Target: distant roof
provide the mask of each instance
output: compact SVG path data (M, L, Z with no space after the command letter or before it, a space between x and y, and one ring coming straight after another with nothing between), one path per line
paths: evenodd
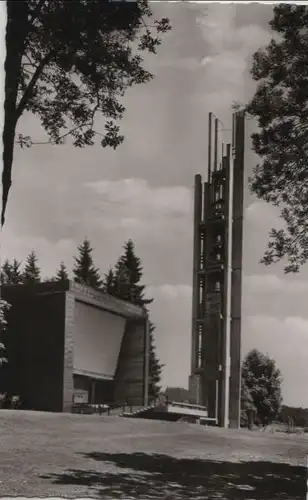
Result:
M33 295L52 294L64 292L71 292L75 294L76 300L89 304L128 318L141 318L146 316L146 312L144 308L114 297L101 291L99 291L88 286L80 284L70 280L64 280L62 281L51 281L34 284L30 284L26 285L22 284L16 285L3 285L2 289L4 298L10 300L8 296L27 295Z

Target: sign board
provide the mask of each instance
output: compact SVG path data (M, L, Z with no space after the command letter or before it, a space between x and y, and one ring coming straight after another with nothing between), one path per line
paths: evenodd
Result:
M89 399L89 395L88 391L84 390L75 390L74 393L74 404L88 404Z

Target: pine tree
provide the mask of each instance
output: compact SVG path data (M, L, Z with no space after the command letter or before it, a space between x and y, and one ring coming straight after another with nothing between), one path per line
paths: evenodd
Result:
M115 267L115 278L118 288L118 292L123 299L142 306L152 303L153 299L145 299L144 294L145 286L140 284L143 274L141 259L135 255L135 250L133 241L130 239L124 244L124 253L119 259Z
M163 366L159 361L156 354L156 349L154 337L154 332L156 328L154 324L150 320L149 325L149 342L150 346L149 347L150 351L149 356L149 373L150 377L149 388L149 396L152 398L156 398L160 392L161 388L159 384L160 384Z
M91 255L93 250L91 247L90 242L86 237L82 244L78 248L79 253L79 257L75 257L75 265L73 271L74 281L81 284L87 285L96 289L100 289L103 283L100 277L100 273L99 269L95 267L92 255Z
M144 307L153 302L153 299L146 299L144 294L145 286L140 284L143 274L141 259L136 256L134 244L131 239L124 244L124 253L119 259L115 267L114 276L114 284L111 288L112 295L135 304L139 306ZM156 347L154 341L154 333L155 327L151 321L149 325L150 348L149 373L150 377L149 388L149 398L156 398L160 390L159 384L161 379L161 375L163 366L159 361L156 354Z
M69 278L68 274L67 269L63 261L60 264L60 266L56 274L56 278L55 276L56 281L64 281L69 279Z
M8 259L7 258L2 266L1 273L1 283L4 284L9 284L10 282L11 274L12 270L12 266Z
M17 261L18 260L14 258L13 261L11 268L11 284L18 284L22 283L23 279L22 272L20 268L21 266L21 262Z
M39 283L41 280L41 271L37 264L38 259L37 258L36 254L33 250L27 257L25 267L23 273L23 277L22 282L25 284L30 284Z
M104 275L103 286L103 291L108 294L115 296L115 289L116 285L115 280L115 276L113 271L111 267L108 272Z
M1 272L1 283L6 284L13 284L13 285L22 283L22 274L20 269L21 263L16 260L15 257L12 263L7 259L5 261L2 267Z
M127 301L134 302L133 297L133 285L131 285L130 273L124 262L118 261L115 267L114 278L114 295L117 297Z

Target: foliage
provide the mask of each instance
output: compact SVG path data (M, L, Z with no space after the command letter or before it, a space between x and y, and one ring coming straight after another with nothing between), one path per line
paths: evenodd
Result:
M259 421L264 425L270 424L278 414L280 409L282 400L281 391L281 384L282 380L280 371L277 369L275 361L268 356L263 354L254 348L247 355L243 362L242 369L242 408L248 410L255 409Z
M19 395L12 395L10 398L11 408L13 409L17 409L21 404L21 399Z
M159 394L161 390L160 384L163 367L158 358L156 352L156 347L155 343L154 332L156 328L154 324L150 320L149 325L149 338L150 342L149 363L149 397L155 399Z
M241 409L245 411L250 410L256 411L256 408L254 402L253 397L248 386L247 387L246 378L242 377L241 392Z
M0 366L3 364L7 362L7 358L5 356L5 347L3 343L1 342L3 333L7 328L7 321L6 316L8 311L10 307L10 304L6 301L2 299L0 299L0 336L1 334L0 341Z
M10 283L11 271L11 264L7 258L4 262L3 266L2 264L1 275L1 284L8 284Z
M168 397L169 401L174 401L181 402L186 403L184 402L189 402L189 391L186 389L179 387L167 387L165 391L164 392L165 396Z
M21 263L14 258L12 263L7 258L5 261L2 267L1 272L1 283L4 284L9 284L13 285L22 283L23 279L23 277L22 273L20 269Z
M117 121L122 118L125 110L121 100L127 88L151 81L152 75L143 68L142 52L147 51L154 54L161 41L160 35L171 29L166 18L147 24L152 15L147 0L138 0L134 2L108 2L100 0L77 0L73 2L62 0L26 0L22 2L7 1L7 26L6 39L7 53L5 65L5 117L3 135L4 144L2 185L3 189L1 225L3 225L5 212L11 181L16 127L19 119L24 112L31 112L39 118L51 144L62 144L69 135L76 147L92 145L98 137L103 147L109 146L116 148L123 140ZM21 147L30 147L33 143L31 137L20 134L17 141ZM97 131L95 119L98 114L105 116L105 130Z
M64 281L69 279L69 278L66 266L65 265L62 261L60 264L60 266L56 274L56 280L59 281Z
M247 388L246 380L242 377L241 390L241 427L247 427L251 430L253 426L254 416L258 413L254 403L252 395L248 387Z
M115 276L113 271L111 267L108 272L104 276L103 285L103 289L105 293L115 296L116 292L116 285Z
M114 279L113 288L114 290L113 295L124 300L130 301L134 302L134 294L132 289L131 291L130 281L131 283L129 271L123 262L117 262L114 273Z
M308 410L307 408L295 407L291 407L286 405L282 405L279 415L277 419L280 422L287 423L291 419L293 422L295 427L308 427Z
M271 229L269 244L262 261L266 266L286 258L285 272L298 272L300 268L308 260L308 174L307 165L308 143L308 68L307 64L308 42L307 32L308 26L308 7L290 4L278 4L274 9L274 19L269 23L276 36L264 50L257 51L253 57L252 77L258 84L255 94L246 109L249 115L257 119L260 131L252 135L253 149L261 158L260 164L255 167L250 183L251 191L261 199L280 207L280 216L284 222L282 229Z
M140 285L140 280L142 279L143 273L141 259L136 256L133 240L128 240L124 246L124 253L118 260L115 266L114 275L114 283L115 293L114 295L126 300L142 306L151 303L154 299L146 299L144 295L145 285Z
M79 253L79 257L75 257L75 265L73 270L74 280L75 282L90 286L97 289L101 288L102 282L100 275L99 269L95 267L93 259L92 254L93 249L91 247L90 242L86 237L82 244L78 248Z
M22 282L25 284L33 284L41 282L41 271L37 264L38 259L37 258L35 251L33 250L28 256L26 260L26 263L24 269L22 278Z
M124 251L116 264L114 271L110 269L104 280L104 291L114 296L143 307L151 303L154 300L145 298L145 285L141 285L140 282L143 276L143 270L141 260L135 253L135 247L132 240L128 240L124 246ZM150 398L156 398L160 390L159 386L163 365L161 365L157 357L154 339L154 334L155 326L151 321L149 325L150 335L150 348L149 371L150 378L149 387L149 394Z

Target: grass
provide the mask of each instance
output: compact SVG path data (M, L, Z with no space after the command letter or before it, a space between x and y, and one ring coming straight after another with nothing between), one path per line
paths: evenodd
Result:
M307 437L210 428L184 423L172 423L104 416L59 414L5 410L0 410L0 496L31 496L94 497L104 499L131 499L152 500L156 499L189 500L214 499L237 500L295 500L305 498L305 476L304 459L308 449Z

